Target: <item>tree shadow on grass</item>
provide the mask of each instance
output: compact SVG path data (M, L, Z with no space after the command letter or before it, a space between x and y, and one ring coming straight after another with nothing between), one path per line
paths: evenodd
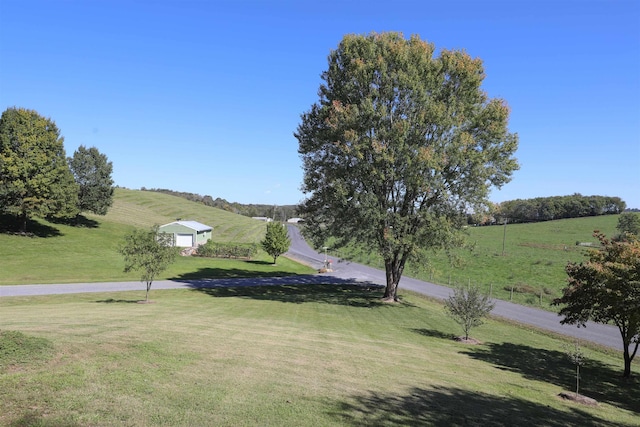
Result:
M366 308L382 307L384 304L377 293L372 293L357 285L348 285L321 284L313 286L303 285L277 285L210 289L204 288L197 289L198 291L217 298L234 297L274 301L299 304L304 303L321 303Z
M0 233L18 235L28 237L40 237L45 238L62 236L62 233L58 229L42 223L36 220L28 219L27 222L26 233L21 230L22 223L18 217L6 214L0 214Z
M571 363L566 354L560 351L540 349L524 345L508 343L489 343L479 347L475 347L464 352L473 358L494 364L498 369L519 373L528 379L547 382L561 387L568 391L574 391L576 382L576 370L575 365ZM584 364L580 369L580 394L590 397L598 401L603 402L638 413L640 413L640 389L637 383L626 381L621 377L622 371L622 355L620 355L620 370L615 369L598 361L589 358L587 350Z
M455 335L450 333L448 334L437 330L420 328L422 329L413 329L413 331L419 334L424 336L442 339L449 340L453 340L457 337Z
M338 402L339 410L332 414L346 425L359 426L505 426L521 425L564 427L573 425L578 426L610 426L610 422L599 418L577 407L570 407L564 411L511 396L496 396L457 388L437 387L427 389L415 387L407 395L388 394L372 392L355 396L347 402Z
M98 300L94 302L98 303L111 304L117 304L127 303L137 304L141 302L139 301L145 301L140 299L132 300L118 299L108 298L110 299L102 300Z
M377 285L314 275L297 275L293 276L279 277L221 279L183 280L195 291L217 298L225 298L232 297L274 301L299 304L308 302L323 303L371 308L387 305L381 298L383 288Z
M69 218L59 218L51 217L46 219L52 223L65 225L73 227L82 228L99 228L99 222L95 220L86 217L80 214L75 217Z
M250 264L257 265L274 265L274 263L269 261L259 260L247 260L246 262Z
M191 281L201 279L205 280L212 279L225 279L248 278L258 278L281 277L293 276L295 273L274 270L270 271L257 271L250 269L226 268L201 268L195 271L182 274L176 277L171 278L171 280L182 281ZM265 265L271 265L273 264L265 263Z

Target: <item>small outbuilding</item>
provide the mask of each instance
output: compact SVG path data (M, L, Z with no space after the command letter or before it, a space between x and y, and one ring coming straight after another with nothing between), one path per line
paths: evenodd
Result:
M178 220L168 224L163 225L159 227L159 232L171 234L174 236L174 246L181 247L195 247L205 243L212 238L212 227L206 225L195 221Z

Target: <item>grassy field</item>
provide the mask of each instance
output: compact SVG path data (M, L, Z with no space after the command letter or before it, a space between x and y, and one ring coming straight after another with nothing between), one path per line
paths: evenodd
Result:
M422 263L408 264L405 275L436 283L451 286L472 284L479 286L494 297L519 303L548 309L552 300L560 295L566 283L565 267L569 261L578 262L584 260L585 246L576 246L576 242L597 244L597 240L592 235L594 230L599 230L610 236L617 234L618 215L603 216L561 220L527 224L508 224L505 232L504 226L471 227L467 229L469 241L474 244L472 250L459 250L455 252L461 260L461 264L453 265L444 253L436 253ZM352 248L338 253L379 268L384 268L380 258L367 249Z
M196 220L214 227L213 240L219 242L258 243L263 237L266 229L265 223L173 196L158 193L121 189L116 189L114 204L106 216L87 215L87 219L81 227L54 223L40 219L30 222L29 229L34 237L28 237L7 233L0 233L0 285L51 283L118 281L139 280L138 273L123 273L124 261L116 249L125 235L135 227L147 228L157 224L169 223L177 218ZM192 257L181 257L158 279L175 278L219 277L240 276L244 274L273 275L309 273L310 269L281 257L277 266L270 265L271 258L262 252L250 265L245 261L208 259Z
M461 331L443 313L442 305L406 292L402 304L381 304L378 292L363 287L328 285L157 291L153 293L154 304L135 304L139 294L112 293L1 299L0 349L15 348L16 339L30 350L17 359L0 350L0 425L13 426L339 426L396 426L400 425L495 426L531 425L560 426L638 426L640 417L640 388L637 383L621 383L621 355L584 347L588 362L582 369L581 393L599 401L597 408L559 399L558 394L575 388L575 370L563 352L568 343L541 333L492 320L471 333L483 343L476 345L464 344L451 339Z

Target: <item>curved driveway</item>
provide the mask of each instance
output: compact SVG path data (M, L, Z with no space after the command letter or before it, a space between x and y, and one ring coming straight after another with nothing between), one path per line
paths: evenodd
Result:
M227 279L177 280L154 281L152 289L165 289L207 287L252 286L259 285L302 284L327 283L327 277L331 277L340 282L364 282L382 285L386 283L384 271L355 263L332 258L333 262L333 272L325 274L271 278ZM491 314L557 333L621 350L623 343L617 327L589 322L586 328L560 324L561 317L554 313L530 307L523 306L500 300L495 300L495 308ZM93 292L139 291L145 287L139 282L113 282L109 283L30 285L0 286L0 297ZM311 249L301 236L298 227L288 226L292 242L287 256L319 269L323 266L324 256ZM446 299L453 291L449 288L403 276L399 289L406 289L440 299Z

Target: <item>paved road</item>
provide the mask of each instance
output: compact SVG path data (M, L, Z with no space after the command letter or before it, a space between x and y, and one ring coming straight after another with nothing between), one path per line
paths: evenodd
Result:
M364 282L381 285L386 283L385 275L383 271L359 264L332 258L334 272L316 275L293 276L280 278L177 280L154 281L153 290L162 289L190 288L293 284L313 284L326 283L328 276L341 283ZM591 341L620 351L623 345L618 329L613 326L589 323L586 328L559 324L560 318L557 314L500 300L495 300L496 304L492 314L585 341ZM144 291L144 285L139 282L113 282L111 283L26 285L0 286L0 297L9 296L27 296L91 292ZM320 254L310 248L301 236L297 227L289 226L292 243L288 256L319 269L324 263L324 254ZM403 276L399 289L407 289L441 299L446 299L453 291L449 288Z

